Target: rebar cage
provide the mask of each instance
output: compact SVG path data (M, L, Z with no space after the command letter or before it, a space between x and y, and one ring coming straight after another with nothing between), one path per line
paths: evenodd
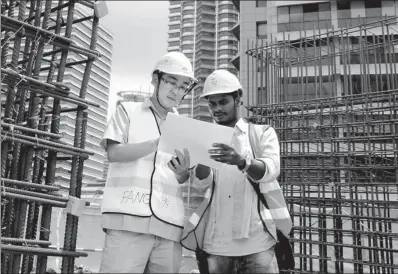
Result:
M78 224L78 217L68 213L65 230L64 247L59 249L50 248L51 217L52 207L67 208L69 198L58 194L59 187L55 184L55 172L60 161L71 161L69 196L80 198L81 192L83 163L92 153L85 149L85 143L87 123L87 109L98 105L85 100L92 65L100 56L96 48L98 23L99 19L95 11L95 2L90 0L70 1L18 0L1 1L1 91L2 95L1 140L1 222L1 273L31 273L36 269L36 273L45 273L47 269L47 256L62 257L62 273L74 273L74 258L88 254L76 252L76 243ZM74 25L82 22L89 23L92 29L90 48L80 47L72 39ZM61 141L60 118L65 112L75 117L75 131L73 144L67 144ZM73 88L63 83L66 68L76 65L84 65L85 69L80 88ZM77 6L83 6L92 14L86 17L76 18L74 11Z
M397 18L386 19L343 29L314 30L310 33L302 31L289 35L284 33L265 41L248 42L247 61L247 103L252 122L274 126L279 135L281 150L281 168L280 183L284 190L294 224L292 238L295 254L297 272L346 273L396 273L398 268L398 133L398 82L397 67L398 33Z

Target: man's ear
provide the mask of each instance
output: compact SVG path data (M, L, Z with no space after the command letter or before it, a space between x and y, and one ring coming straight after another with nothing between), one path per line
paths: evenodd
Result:
M236 106L239 107L241 104L242 106L241 97L237 96L235 99Z
M159 81L159 77L158 74L154 73L152 76L152 80L151 82L154 86L158 86L157 85Z

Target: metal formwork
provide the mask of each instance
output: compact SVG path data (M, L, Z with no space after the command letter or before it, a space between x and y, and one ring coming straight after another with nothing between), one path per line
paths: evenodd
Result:
M46 273L48 255L62 257L62 273L73 273L75 257L88 255L75 251L78 225L78 218L68 213L66 223L64 245L61 250L50 248L51 216L53 207L66 208L70 199L58 193L59 188L55 181L55 172L60 161L71 161L70 184L69 195L79 198L81 193L83 162L91 153L85 149L85 138L87 123L87 107L99 107L85 100L92 64L100 56L96 49L97 31L99 20L94 11L95 3L89 0L72 1L16 0L1 1L1 106L2 110L1 123L1 246L1 273L31 273L36 267L36 273ZM63 81L66 68L79 64L85 64L85 69L79 92L75 95ZM85 21L90 22L92 29L91 43L90 48L84 48L77 45L72 41L73 25ZM75 118L74 145L69 145L61 141L60 120L63 113L73 113ZM76 5L82 5L91 10L92 15L84 18L75 18L74 13ZM68 55L72 52L78 54L81 60L71 62Z
M279 179L284 191L294 223L292 238L295 252L297 272L346 273L396 273L398 268L398 79L397 71L398 53L398 31L397 18L385 19L377 22L365 23L352 28L307 31L270 37L272 42L260 41L248 43L247 60L247 75L249 96L246 101L252 122L275 126L279 136L281 149L281 174Z

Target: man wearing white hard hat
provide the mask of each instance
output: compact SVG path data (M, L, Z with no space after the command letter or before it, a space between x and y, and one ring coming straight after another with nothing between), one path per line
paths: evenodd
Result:
M119 104L106 129L101 144L107 152L109 163L108 175L101 207L102 217L102 226L106 234L100 270L103 273L178 273L182 256L182 249L179 243L183 229L184 209L179 185L185 182L189 177L183 172L188 168L188 164L183 161L178 162L172 155L166 154L157 150L162 124L168 112L172 111L176 112L176 108L185 95L198 83L194 76L190 61L184 54L177 52L170 52L163 56L156 64L152 72L153 96L142 103L132 102L124 102ZM171 160L175 166L169 165Z
M231 144L214 144L209 151L209 157L224 164L216 171L202 165L195 167L193 184L197 187L208 188L203 202L196 210L185 227L181 243L186 248L196 251L200 273L279 273L274 248L277 241L277 229L289 234L292 224L280 186L276 179L280 172L279 142L275 131L272 127L249 124L246 120L240 117L239 111L243 89L236 76L225 70L216 70L206 79L202 96L207 99L210 112L215 122L220 125L233 127L235 131ZM259 187L269 203L270 211L263 206L255 189Z

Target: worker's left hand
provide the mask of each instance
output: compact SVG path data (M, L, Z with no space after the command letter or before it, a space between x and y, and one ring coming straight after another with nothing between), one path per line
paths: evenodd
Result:
M189 153L187 149L182 150L184 151L183 153L178 150L175 150L176 156L177 157L172 157L171 161L168 162L168 167L174 172L179 183L183 183L189 179L190 158Z
M225 144L220 143L216 143L212 145L213 148L208 151L210 155L210 158L214 160L215 161L231 165L234 165L239 166L244 160L244 158L238 153L237 153L235 149Z

